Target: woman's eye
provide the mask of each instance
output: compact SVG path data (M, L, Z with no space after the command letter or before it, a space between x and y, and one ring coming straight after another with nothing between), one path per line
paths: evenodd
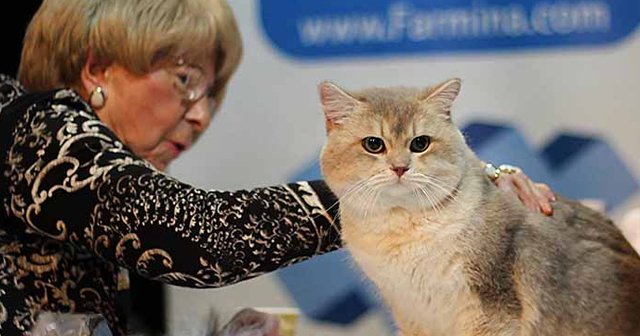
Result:
M425 151L429 146L431 142L431 140L429 136L418 136L411 141L410 146L410 150L415 153L420 153Z
M204 76L198 68L186 66L183 66L176 69L175 73L178 83L182 88L189 89L199 85L202 80Z
M189 88L191 84L192 80L190 74L185 72L177 72L176 75L176 77L178 80L179 85L184 88Z
M385 150L385 147L384 142L381 138L375 137L367 137L362 140L362 144L365 150L371 153L376 154L381 152Z

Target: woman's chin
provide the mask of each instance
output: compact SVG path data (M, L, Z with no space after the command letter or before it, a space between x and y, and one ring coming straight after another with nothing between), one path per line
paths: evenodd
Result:
M154 159L148 159L147 161L157 170L163 172L165 172L171 161L158 159L156 158L152 158Z

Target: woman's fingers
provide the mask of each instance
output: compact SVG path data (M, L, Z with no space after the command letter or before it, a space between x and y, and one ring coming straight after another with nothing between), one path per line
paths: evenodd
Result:
M522 173L513 181L519 189L523 190L523 193L527 193L531 197L533 202L535 203L534 208L535 211L540 211L546 215L552 215L553 211L551 203L552 199L553 201L554 196L549 187L545 184L539 183L535 183L524 174Z
M543 183L534 183L537 188L537 190L541 192L543 197L544 197L550 202L555 202L556 200L556 196L548 185Z
M498 187L502 190L511 194L519 198L522 203L532 211L537 211L536 204L532 200L529 194L523 191L515 184L514 179L515 179L514 174L503 174L497 178L495 182Z
M540 211L547 215L551 215L553 212L551 202L555 200L555 196L549 187L545 184L539 183L535 183L529 179L530 178L519 169L514 172L509 174L501 174L496 183L500 189L510 192L513 192L523 203L528 208L533 211Z

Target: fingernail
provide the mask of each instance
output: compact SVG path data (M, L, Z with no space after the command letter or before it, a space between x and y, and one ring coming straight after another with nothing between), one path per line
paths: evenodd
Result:
M550 211L550 206L547 204L544 204L540 205L540 210L541 208L542 212L546 214L547 213Z

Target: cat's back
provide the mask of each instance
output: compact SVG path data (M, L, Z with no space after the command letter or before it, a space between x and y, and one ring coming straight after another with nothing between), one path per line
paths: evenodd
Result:
M554 214L552 218L535 215L529 216L516 236L517 260L514 268L521 298L523 318L534 333L549 334L556 329L573 334L590 335L640 335L640 258L609 218L574 201L560 198L554 206Z
M595 243L623 258L630 258L636 262L640 261L638 254L624 237L621 232L615 225L611 219L599 212L585 206L576 201L560 197L555 206L553 218L559 227L568 231L582 244Z

